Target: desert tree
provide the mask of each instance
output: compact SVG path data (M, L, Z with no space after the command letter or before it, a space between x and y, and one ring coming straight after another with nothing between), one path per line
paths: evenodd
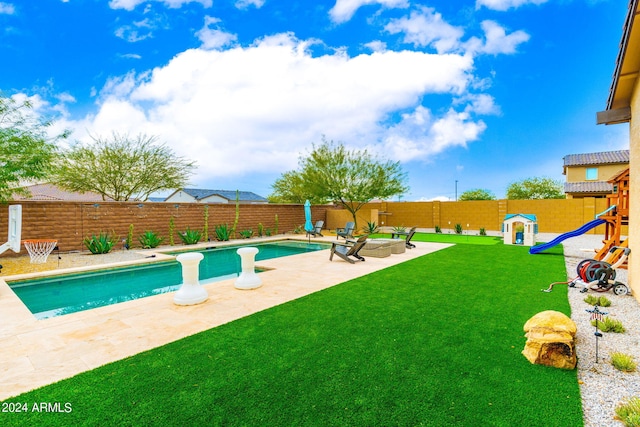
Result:
M157 191L180 188L186 185L196 163L176 155L166 145L157 143L158 137L139 134L135 137L114 132L110 138L92 137L92 143L84 145L78 142L62 153L54 173L55 181L59 186L70 191L83 192L94 192L100 194L104 200L111 199L118 201L136 200L145 201L153 193Z
M538 177L533 177L509 184L506 194L507 199L521 200L542 199L563 199L566 197L563 190L563 186L561 182L550 178Z

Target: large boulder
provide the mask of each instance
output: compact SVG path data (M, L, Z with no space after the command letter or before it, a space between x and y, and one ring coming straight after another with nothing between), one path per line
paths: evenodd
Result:
M522 353L531 363L544 365L564 369L574 369L576 365L577 360L575 352L575 337L577 328L574 322L564 314L553 310L549 310L537 314L527 321L524 326L525 336L528 338Z

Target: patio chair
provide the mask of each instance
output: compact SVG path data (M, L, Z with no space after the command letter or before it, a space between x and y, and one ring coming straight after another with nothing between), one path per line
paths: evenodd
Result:
M415 248L415 244L411 243L410 242L415 233L416 227L412 227L409 231L406 232L402 231L403 232L397 231L392 233L392 238L397 238L404 237L405 239L405 245L407 249L410 249Z
M355 225L354 222L347 222L344 228L337 228L336 231L336 238L337 240L340 236L341 237L345 238L345 240L349 239L353 239L353 233Z
M363 248L365 244L367 239L367 235L365 235L360 237L354 242L338 243L340 242L333 242L330 255L330 261L332 261L334 254L338 256L349 263L354 264L356 260L365 261L365 258L357 254Z
M307 236L319 237L323 237L323 235L321 232L323 227L324 221L320 220L316 222L316 223L313 230L311 231L307 231Z

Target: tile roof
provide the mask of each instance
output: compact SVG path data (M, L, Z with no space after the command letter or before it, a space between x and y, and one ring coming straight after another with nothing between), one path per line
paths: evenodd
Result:
M629 150L620 150L616 151L600 152L593 153L575 154L571 154L564 157L564 166L578 166L583 165L606 164L629 163Z
M607 182L603 181L591 181L587 182L570 182L564 183L564 193L611 193L613 190L613 185Z
M224 190L211 190L203 189L183 188L182 190L196 199L201 200L208 197L216 195L224 198L231 201L235 201L236 197L236 191ZM239 200L244 201L255 201L266 202L267 199L252 192L244 191L239 191Z
M96 193L90 192L82 193L70 192L63 190L51 183L47 183L43 184L37 184L24 187L31 195L14 194L13 200L18 201L25 201L29 200L40 201L69 201L92 202L102 202L103 200L102 196Z

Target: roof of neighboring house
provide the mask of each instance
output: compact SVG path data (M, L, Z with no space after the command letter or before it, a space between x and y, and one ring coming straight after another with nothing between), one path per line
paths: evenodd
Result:
M220 190L197 189L191 188L184 188L181 190L198 200L201 200L213 196L219 196L231 201L235 201L236 197L236 191ZM238 194L239 200L246 201L266 202L267 199L252 192L244 191L239 191Z
M89 202L104 201L101 195L91 192L82 193L70 192L63 190L51 183L46 183L44 184L37 184L24 187L31 195L14 194L12 199L16 201L25 201L29 200L40 201L72 201Z
M589 181L587 182L568 182L564 183L564 193L611 193L613 190L613 184L603 181Z
M564 166L602 165L605 164L629 163L629 150L620 150L614 151L578 154L571 154L564 157Z

